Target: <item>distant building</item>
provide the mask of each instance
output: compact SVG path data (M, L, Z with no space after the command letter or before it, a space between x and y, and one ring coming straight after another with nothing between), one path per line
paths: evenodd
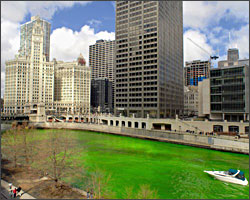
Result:
M111 113L113 112L112 99L112 82L110 81L106 78L96 78L91 80L91 103L92 111L95 112L107 113Z
M205 79L205 80L198 82L198 116L201 117L209 118L211 113L210 108L210 79Z
M100 40L96 40L96 44L92 45L89 46L89 66L91 69L92 73L91 78L106 78L110 81L113 82L114 78L114 56L115 41Z
M86 63L81 53L77 60L78 61L70 62L56 62L55 66L54 81L55 86L54 95L54 108L56 113L61 114L86 114L90 112L90 92L91 76L91 72L90 68L85 65Z
M1 114L4 110L4 99L1 98L0 100L1 110Z
M238 49L228 49L228 60L224 61L220 61L218 64L218 68L213 68L210 72L210 76L211 106L211 112L210 119L221 119L231 121L249 120L249 59L239 60L238 57Z
M198 86L198 83L204 79L205 79L209 78L209 74L211 63L210 61L205 61L195 60L197 61L187 62L185 63L184 72L185 86L194 85L194 86Z
M91 73L92 73L91 77L94 81L94 79L105 78L112 84L112 93L111 97L112 107L112 111L113 113L114 99L114 76L115 56L115 40L111 41L103 40L98 40L97 39L96 44L92 45L89 46L89 66L91 69ZM100 93L105 94L105 90ZM98 96L95 97L98 98ZM97 95L99 94L94 94Z
M198 116L198 87L196 86L184 86L184 116Z

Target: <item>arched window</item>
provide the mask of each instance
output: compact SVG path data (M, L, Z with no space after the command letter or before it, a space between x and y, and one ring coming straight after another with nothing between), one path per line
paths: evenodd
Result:
M221 125L214 125L213 127L213 131L216 132L223 132L223 126Z
M245 129L245 134L249 134L249 126L246 126Z
M239 126L229 126L229 132L234 132L239 133Z

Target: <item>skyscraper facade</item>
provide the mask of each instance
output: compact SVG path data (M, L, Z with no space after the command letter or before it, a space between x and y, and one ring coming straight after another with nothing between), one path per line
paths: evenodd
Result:
M183 27L182 2L176 1L117 1L116 6L116 55L115 78L115 114L123 113L126 116L130 116L134 113L136 117L146 117L148 116L157 118L172 117L183 112L184 105L183 72Z
M27 29L29 29L26 36L24 37L25 34L21 32L21 45L19 53L13 60L6 61L5 82L5 93L4 97L5 105L5 113L24 113L25 108L29 110L34 104L43 103L46 109L53 109L53 101L54 97L53 93L54 89L54 62L46 62L47 56L48 56L44 50L47 49L46 44L49 39L44 40L45 37L44 34L47 33L47 29L41 21L39 17L32 17L32 26ZM26 23L27 25L31 23Z
M210 104L211 110L210 119L221 119L229 121L239 121L243 120L245 121L249 121L249 59L240 60L238 56L238 49L228 49L228 60L218 62L218 68L211 69L210 74L210 87L211 102Z
M112 82L111 82L106 78L96 78L91 80L91 101L92 111L94 112L111 113L113 112L112 101Z
M48 32L44 21L37 17L32 17L32 21L25 24L25 26L29 26L28 37L24 38L23 33L21 33L21 45L19 53L14 59L6 61L5 79L4 104L4 114L33 114L38 113L38 107L42 107L47 113L59 114L57 113L76 114L85 114L90 112L90 96L91 72L90 68L85 65L86 63L82 55L78 57L77 61L64 63L64 62L54 60L50 62L46 61L49 57L49 48L48 44L50 35L45 36ZM28 25L32 22L32 26Z
M96 44L92 45L89 46L89 66L91 69L92 73L91 77L94 78L108 78L112 83L114 79L114 55L115 41L98 40L97 39Z
M21 56L25 56L31 55L32 51L32 38L33 32L32 34L33 26L36 24L40 24L41 27L43 31L43 45L41 50L43 55L45 55L47 63L49 61L50 49L50 37L51 25L49 22L42 19L38 16L32 16L30 21L22 25L21 24L20 37L20 50L19 52Z
M65 62L59 61L55 63L54 83L55 87L54 94L54 108L56 113L61 114L86 114L90 112L90 92L91 76L91 72L90 68L85 65L85 61L81 53L77 60L78 61L70 62Z
M97 40L95 45L90 45L89 50L89 65L91 69L92 76L91 77L93 81L93 85L95 85L101 81L98 79L100 79L104 78L108 80L104 83L108 82L107 81L111 83L112 87L111 102L111 104L107 104L109 108L108 110L112 111L113 113L114 97L114 75L115 47L115 41ZM107 110L106 106L102 108L103 104L98 104L99 101L94 101L94 99L99 98L98 96L99 92L94 94L95 98L92 98L93 102L90 104L93 106L98 106L94 108L101 107L100 110ZM110 96L110 93L104 93L109 91L107 90L103 90L105 91L100 91L102 95L100 97L101 99L104 94L104 96ZM106 87L102 87L98 89L103 89ZM94 91L92 92L96 91L98 90L92 90Z

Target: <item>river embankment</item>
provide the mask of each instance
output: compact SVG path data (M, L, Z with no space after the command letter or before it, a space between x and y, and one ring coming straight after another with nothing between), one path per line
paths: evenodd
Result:
M11 123L1 123L1 132L3 132L10 129L11 127Z
M86 194L81 190L72 187L68 184L61 182L55 184L55 181L48 177L44 177L40 171L34 168L28 168L19 164L18 166L14 168L13 164L10 160L2 159L1 162L1 179L14 185L22 188L23 193L28 193L35 198L40 199L59 199L63 198L72 199L86 199Z
M139 129L123 127L118 127L105 125L85 123L55 123L45 122L43 123L33 123L34 127L38 128L49 129L64 129L79 130L99 132L119 135L132 137L151 140L154 140L162 142L166 142L185 145L215 150L232 152L234 153L249 154L249 139L235 139L235 137L213 136L209 136L179 132L168 131L158 130L151 130Z

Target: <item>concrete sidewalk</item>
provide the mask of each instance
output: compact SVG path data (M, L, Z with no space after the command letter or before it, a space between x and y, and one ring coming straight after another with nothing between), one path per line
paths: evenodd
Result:
M5 189L7 192L4 193L7 194L9 195L9 190L10 192L9 187L9 183L1 179L1 187ZM23 191L24 192L23 195L18 199L35 199L35 198L28 194ZM13 190L14 188L18 188L16 186L12 185ZM10 199L10 196L9 197Z

